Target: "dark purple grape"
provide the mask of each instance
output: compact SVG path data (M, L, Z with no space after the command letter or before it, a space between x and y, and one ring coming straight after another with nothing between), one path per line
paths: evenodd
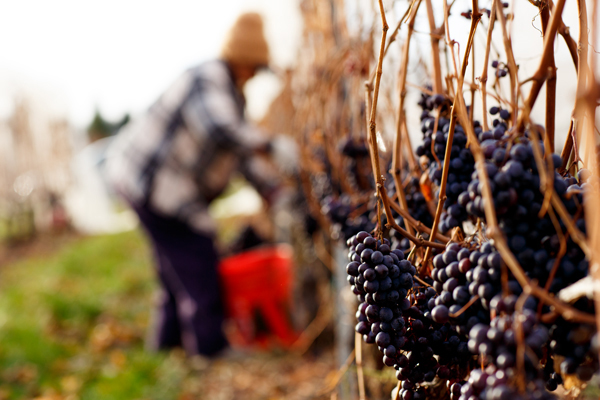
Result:
M469 258L464 258L459 261L458 268L460 272L464 274L471 269L471 262Z
M358 276L359 272L358 269L360 265L358 262L352 261L354 262L350 262L346 267L346 270L348 274L355 277Z
M377 278L377 274L373 268L369 268L363 273L363 277L364 277L366 281L373 281ZM366 291L366 286L365 289Z
M379 312L379 315L382 321L389 322L394 318L394 314L392 310L391 309L386 307L382 307Z
M371 329L368 323L363 321L361 321L356 325L355 330L360 334L365 335L369 333Z
M389 334L385 332L379 332L376 337L375 341L377 345L383 347L387 347L390 343L391 338Z
M388 276L389 272L389 271L388 267L382 264L378 264L380 265L375 266L374 270L377 274L377 276L381 277L385 277Z
M375 251L371 254L370 261L375 265L382 263L383 259L383 254L379 251Z
M435 307L434 307L431 313L432 317L434 321L443 324L449 321L449 312L448 308L444 305L439 305Z

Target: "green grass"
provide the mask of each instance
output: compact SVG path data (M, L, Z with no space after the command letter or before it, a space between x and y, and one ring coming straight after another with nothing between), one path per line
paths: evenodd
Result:
M115 235L76 239L49 256L37 256L0 268L0 399L17 399L47 396L87 399L176 399L178 393L177 388L187 374L181 357L144 351L143 342L148 326L156 284L149 249L144 237L137 231Z

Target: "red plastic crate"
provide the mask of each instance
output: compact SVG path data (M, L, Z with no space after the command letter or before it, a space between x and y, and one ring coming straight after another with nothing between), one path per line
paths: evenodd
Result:
M293 261L293 253L290 246L281 244L253 249L224 259L220 262L219 269L227 317L235 328L233 335L232 344L244 346L257 345L265 346L272 343L274 338L280 345L288 347L295 341L298 336L291 325L289 315L292 283Z

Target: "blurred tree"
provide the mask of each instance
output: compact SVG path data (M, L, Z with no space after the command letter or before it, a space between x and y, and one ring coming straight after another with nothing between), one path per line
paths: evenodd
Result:
M113 123L106 120L101 114L99 110L96 110L93 118L90 124L87 129L88 136L91 142L116 134L120 129L130 121L130 116L127 112L119 121Z

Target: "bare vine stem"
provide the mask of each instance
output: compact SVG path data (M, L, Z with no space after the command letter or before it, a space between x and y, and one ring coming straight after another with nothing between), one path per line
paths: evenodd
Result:
M462 308L455 313L452 313L448 315L452 318L456 318L462 314L473 304L479 299L479 296L478 295L474 295Z
M440 53L439 49L439 45L440 35L437 34L437 29L436 27L432 4L431 0L425 0L426 4L429 26L431 34L430 36L431 42L432 57L433 79L433 89L436 94L440 94L443 93L442 79L441 66L439 55Z
M428 241L410 234L396 223L393 218L388 218L388 224L397 231L403 236L407 238L417 246L415 247L423 247L423 246L436 248L441 249L445 249L445 244ZM380 189L381 198L385 209L386 215L392 215L391 207L390 205L391 201L388 196L386 190L383 185Z
M400 207L392 201L390 201L390 205L394 211L395 211L399 214L413 226L414 226L417 231L427 233L431 236L431 229L422 223L422 222L415 219L407 212ZM435 236L435 239L440 241L447 244L450 240L450 238L438 232Z
M569 27L565 25L563 21L561 16L559 23L558 32L563 38L566 44L574 64L576 71L578 70L578 64L579 66L578 57L578 45L576 41L571 37ZM552 0L548 0L548 7L553 8L554 5Z
M513 320L513 326L515 333L515 339L517 347L517 372L516 380L520 391L524 392L526 388L525 359L525 345L524 340L525 340L521 318L524 304L528 296L524 291L518 298L515 308L518 314Z
M384 52L384 58L387 53L392 43L396 40L397 36L402 24L406 18L410 15L413 10L415 3L420 4L420 0L412 0L412 3L406 11L405 15L399 20L397 24L389 38L386 46ZM369 79L369 83L372 84L375 78L375 73L372 73Z
M597 156L595 149L597 137L595 131L595 114L598 98L600 94L600 88L597 80L595 74L597 70L597 56L591 56L588 64L580 63L580 68L589 68L587 73L588 77L586 89L583 94L585 100L582 105L585 109L585 122L582 133L585 135L589 152L591 153L591 157L587 159L588 167L596 178L600 177L600 161ZM598 181L592 182L590 190L586 191L584 204L586 215L586 226L588 230L588 239L589 247L594 250L590 258L590 263L589 272L597 286L600 281L600 213L597 206L597 202L600 195L600 189ZM600 291L596 290L594 294L594 298L596 310L596 329L600 329ZM592 49L598 49L598 28L597 23L593 23L591 29L591 37L593 38ZM591 15L591 21L598 21L600 9L597 2L593 2L593 7ZM587 34L584 40L587 45ZM583 54L579 56L582 58Z
M474 121L475 103L475 94L477 90L477 86L475 82L476 79L475 74L475 48L476 47L472 46L471 53L472 71L471 69L472 75L472 80L470 84L471 97L471 101L469 111L469 116L470 122L472 125Z
M517 67L512 49L512 44L510 36L507 29L506 19L504 15L503 6L502 2L496 1L496 15L501 26L503 34L503 41L506 54L510 80L510 98L512 111L511 116L514 125L517 121L518 105L518 96L517 92L519 85L518 80Z
M396 393L394 397L394 400L400 400L400 393L402 385L402 381L398 381L398 384L396 386Z
M570 123L569 130L562 150L561 151L561 155L562 163L558 171L559 173L563 174L567 169L569 164L569 160L572 156L573 144L574 144L573 137L575 128L575 124L574 117L572 117ZM575 114L575 108L572 113Z
M465 129L469 140L472 152L476 162L476 167L482 187L482 195L484 199L484 210L486 219L488 236L494 240L494 244L504 261L519 283L522 287L524 292L539 298L551 306L567 320L577 322L596 323L596 317L592 314L582 312L566 304L547 293L535 283L530 281L519 264L516 258L511 251L501 230L499 229L495 210L493 206L494 203L488 175L485 166L485 157L476 136L474 132L473 126L468 124L468 115L462 94L462 86L457 86L457 101L456 106L458 118ZM452 43L447 29L446 31L448 43ZM458 71L455 64L455 72L458 77Z
M539 66L532 78L532 86L525 102L523 110L517 122L517 131L522 132L526 123L529 121L529 115L531 111L543 84L549 76L550 61L553 56L555 36L561 21L561 17L565 4L565 0L558 0L553 9L548 26L547 32L544 36L544 42L542 55Z
M362 357L362 339L361 335L357 332L355 332L355 358L357 370L357 374L359 395L359 400L366 400L365 391L365 386L363 366Z
M577 146L577 137L580 136L583 128L584 110L582 103L584 96L583 94L586 89L587 77L589 73L588 64L588 23L587 8L585 0L580 0L576 3L578 4L580 33L579 36L579 51L577 73L576 98L572 114L573 124L573 129L567 139L568 144L570 145L568 158L578 159L579 157Z
M554 54L554 53L549 57L548 76L546 86L546 93L545 132L546 145L548 146L550 153L554 153L555 147L555 123L556 101L556 66ZM541 16L542 28L544 35L548 33L549 13L549 0L541 2L539 7Z
M483 128L485 132L489 130L488 120L487 101L487 88L488 70L489 58L492 41L492 35L495 22L496 18L496 4L499 0L493 0L492 3L490 15L490 19L488 27L486 43L486 48L484 57L483 68L482 73L479 79L481 84L482 107L483 109Z
M456 90L450 117L449 127L441 179L438 202L435 216L430 235L434 238L437 233L438 226L444 203L446 199L446 188L450 162L453 138L456 124L456 120L455 107L458 101L457 97L462 95L462 87L468 63L470 52L472 48L477 26L482 15L479 11L478 0L473 0L472 7L471 25L469 33L467 45L465 51L460 74L457 73L458 78L457 87L460 88ZM431 248L427 248L421 267L425 267L431 253ZM453 42L448 41L448 46L453 47ZM447 13L444 17L447 19Z
M426 287L432 287L431 285L420 278L416 275L413 277L415 281L416 281L422 285Z
M379 5L382 23L382 35L376 73L376 77L368 127L371 150L373 158L373 170L376 187L376 193L377 197L379 230L381 234L381 213L379 207L379 201L381 198L381 189L384 185L384 179L381 173L376 134L376 119L378 99L382 73L382 65L385 49L385 42L387 34L387 30L389 29L386 19L382 0L379 0ZM391 213L388 217L388 221L392 218ZM367 82L367 88L369 86Z
M401 130L402 132L404 147L408 156L408 162L413 172L421 172L421 168L419 164L416 159L415 155L412 149L411 140L409 135L408 130L407 124L405 116L403 116L403 121ZM405 114L404 110L402 114Z
M399 88L400 96L398 108L396 132L393 145L392 171L392 175L396 188L398 194L398 198L403 209L408 211L408 207L404 190L401 180L401 167L400 162L402 146L402 129L405 118L404 109L404 102L406 93L405 89L409 59L409 51L411 39L414 28L415 19L421 2L420 0L416 0L417 2L411 6L408 22L408 29L407 36L403 48L400 76ZM407 223L406 225L407 229L410 234L414 234ZM409 150L412 154L412 149Z
M335 377L333 378L323 390L321 390L320 394L326 394L331 392L335 390L335 388L338 384L349 368L355 358L355 350L353 350L346 359L344 363L336 373Z
M552 209L549 209L549 215L557 233L559 238L560 244L559 250L554 260L552 268L544 286L544 290L548 292L553 281L562 259L566 253L567 247L567 240L568 236L563 233L557 218L555 214ZM538 305L538 313L540 316L544 305L544 301L540 301Z
M542 151L538 142L539 139L537 129L534 128L529 130L533 140L531 141L533 149L533 153L540 178L540 187L541 193L544 193L544 199L537 218L542 218L550 207L554 185L554 169L552 157L548 156L546 159L546 163L544 163Z

